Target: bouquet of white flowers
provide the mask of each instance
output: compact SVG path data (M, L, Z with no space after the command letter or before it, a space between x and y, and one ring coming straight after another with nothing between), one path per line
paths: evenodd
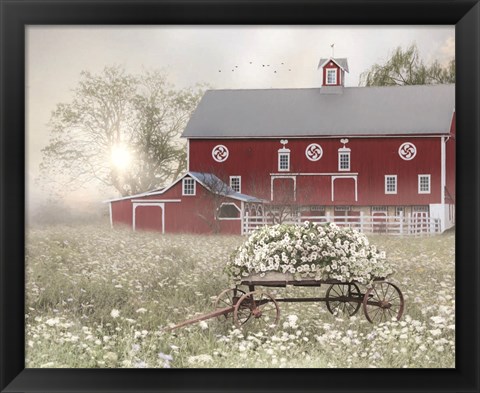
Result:
M246 242L235 251L227 265L227 271L237 283L251 275L258 275L263 276L268 272L291 273L296 279L307 278L318 280L327 279L334 279L344 282L354 281L368 285L376 278L385 278L393 273L392 267L386 260L385 252L379 252L374 245L370 245L367 237L363 234L352 229L341 228L332 223L321 225L314 223L306 222L302 225L288 225L284 224L264 227L253 232L248 238Z

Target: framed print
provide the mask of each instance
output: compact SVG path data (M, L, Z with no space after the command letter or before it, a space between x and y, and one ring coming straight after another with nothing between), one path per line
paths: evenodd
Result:
M477 1L451 2L235 2L110 1L106 2L2 1L1 218L1 390L6 392L55 391L399 391L478 392L478 242L479 56L480 6Z

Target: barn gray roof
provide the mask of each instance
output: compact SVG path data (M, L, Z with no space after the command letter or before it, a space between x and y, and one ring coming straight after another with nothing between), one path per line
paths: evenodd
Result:
M349 72L347 58L321 58L319 62L318 68L319 68L323 65L330 60L332 60L337 63L337 65L347 72Z
M345 87L342 94L321 94L321 88L287 89L223 90L210 90L205 93L183 133L183 137L192 138L262 138L318 136L410 135L419 134L448 134L455 105L455 84L446 85L427 85L384 87Z
M210 173L196 172L188 172L188 174L199 182L209 190L217 194L246 202L266 202L261 199L234 191L234 190L215 175Z

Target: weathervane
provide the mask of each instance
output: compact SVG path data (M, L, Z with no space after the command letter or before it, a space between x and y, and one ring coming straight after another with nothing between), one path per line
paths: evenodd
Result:
M334 56L334 43L330 45L332 49L332 59Z

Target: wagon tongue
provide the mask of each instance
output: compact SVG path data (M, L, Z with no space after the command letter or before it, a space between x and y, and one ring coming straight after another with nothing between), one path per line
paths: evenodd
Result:
M196 323L201 322L199 321L210 319L233 312L234 308L234 306L229 306L231 307L228 307L217 309L209 313L201 315L195 317L180 323L172 327L166 328L165 327L164 331L170 331Z

